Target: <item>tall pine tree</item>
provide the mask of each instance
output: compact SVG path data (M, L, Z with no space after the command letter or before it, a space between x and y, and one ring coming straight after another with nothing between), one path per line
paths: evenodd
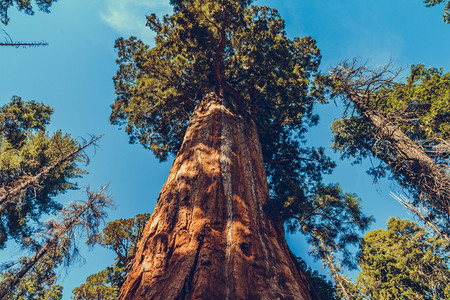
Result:
M65 267L71 264L78 253L76 240L82 236L94 235L98 233L99 227L106 217L106 209L111 207L112 203L111 197L105 193L106 185L98 192L87 191L88 200L84 201L71 202L58 212L59 221L51 220L45 223L45 229L35 236L27 238L27 248L33 252L29 257L22 257L17 267L13 265L9 268L4 268L0 273L0 300L15 299L60 299L62 295L62 287L55 284L57 277L54 269L64 263Z
M346 61L332 71L334 97L341 97L351 115L346 114L343 119L335 121L332 126L334 133L334 149L341 152L343 157L353 157L357 163L363 158L374 156L382 162L368 171L377 179L388 174L396 180L406 194L411 198L416 210L424 212L419 217L436 225L439 230L448 236L450 232L448 225L450 221L450 177L449 173L450 143L450 74L435 68L426 68L422 65L411 66L411 72L406 82L395 82L395 73L389 65L379 69L371 69L355 61L351 62Z
M53 198L58 195L77 187L75 180L86 172L78 165L86 162L88 158L83 151L89 146L94 144L99 139L95 137L86 143L80 144L68 135L58 131L53 134L49 134L46 129L53 111L52 107L33 101L24 101L19 97L14 96L10 102L0 108L0 248L4 247L7 240L13 239L20 244L37 229L39 231L41 215L51 214L61 209L61 204Z

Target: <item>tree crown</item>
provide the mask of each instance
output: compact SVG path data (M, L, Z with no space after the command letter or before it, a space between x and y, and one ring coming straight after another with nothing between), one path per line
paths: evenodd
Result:
M88 158L79 149L79 144L68 135L58 131L52 135L46 132L46 126L49 122L53 109L43 104L32 101L27 102L18 97L13 97L10 103L0 107L0 212L3 217L0 222L0 249L10 237L19 242L25 237L29 236L34 230L32 224L38 224L41 215L53 212L61 208L60 204L52 198L57 195L71 189L75 189L77 185L71 180L86 173L77 165Z
M413 299L447 299L450 295L450 287L449 283L450 273L448 266L450 259L445 242L429 235L427 231L413 222L396 218L389 218L387 230L379 229L367 233L361 244L361 254L359 258L359 264L362 270L357 280L357 284L360 295L376 299Z
M311 117L311 123L315 122L311 112L313 100L309 95L308 88L311 77L317 70L321 55L312 38L290 40L286 35L283 22L276 10L265 7L249 6L249 1L188 1L172 1L176 13L160 20L154 15L149 16L147 24L157 34L155 48L150 48L134 38L117 40L116 45L119 51L119 71L114 79L117 96L111 117L112 124L124 124L132 142L139 142L153 151L158 158L165 160L169 153L176 153L182 140L189 116L202 97L211 91L231 96L231 105L243 114L247 114L254 118L263 130L281 131L286 127L297 130L300 135L304 132L303 123L305 115Z

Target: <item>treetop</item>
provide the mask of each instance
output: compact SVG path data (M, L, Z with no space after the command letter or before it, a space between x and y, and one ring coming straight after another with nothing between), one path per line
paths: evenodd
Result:
M272 130L278 125L301 131L304 116L312 117L311 109L314 101L309 93L309 85L318 68L321 56L314 40L310 37L289 39L284 28L284 21L275 9L250 5L248 1L188 1L172 1L176 12L160 19L153 15L148 17L147 24L156 34L155 47L151 48L134 38L117 40L119 70L114 78L117 98L112 107L111 122L118 125L125 124L131 142L139 142L151 150L161 159L165 159L168 153L177 153L189 116L203 96L212 91L230 98L230 102L236 111L251 116L265 130Z

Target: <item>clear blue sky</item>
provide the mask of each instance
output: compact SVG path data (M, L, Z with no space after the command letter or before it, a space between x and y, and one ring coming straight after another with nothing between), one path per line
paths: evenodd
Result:
M4 28L15 41L48 41L49 47L21 49L0 47L0 105L8 102L12 95L19 95L26 100L35 99L56 108L49 131L60 129L75 136L88 138L88 134L105 135L96 151L90 150L92 162L87 168L89 174L80 181L81 186L90 185L94 189L107 182L111 182L109 192L114 196L117 206L110 214L109 220L131 217L138 213L152 212L159 192L167 176L171 162L160 164L151 153L139 145L129 145L127 135L117 127L109 124L110 105L115 100L112 78L116 71L114 42L117 37L135 35L148 43L153 44L153 34L145 26L145 15L155 12L160 15L171 11L167 0L60 0L53 6L51 14L38 13L32 17L16 12L15 8L10 10L11 23ZM450 26L441 21L443 6L426 9L420 0L380 0L376 1L360 0L262 0L255 3L277 8L286 21L288 35L292 37L309 35L316 39L323 55L322 68L323 72L343 59L357 57L370 60L371 64L380 65L392 58L398 66L409 68L410 64L421 63L450 70ZM341 110L332 103L318 107L317 111L321 117L320 125L312 130L309 136L312 145L327 147L327 153L337 161L338 165L333 175L325 179L331 182L339 181L346 191L357 193L362 199L366 213L374 215L377 221L371 228L383 228L389 216L407 216L406 212L388 194L394 188L388 181L375 186L365 172L370 162L354 166L342 160L329 149L331 138L329 127L333 119L339 117ZM84 282L86 276L101 270L113 262L113 252L99 248L89 251L82 247L85 263L70 269L68 273L62 273L65 294L64 299L69 299L73 288ZM305 257L309 247L296 235L290 235L286 237L295 254ZM6 251L0 251L0 261L10 260L10 255L21 253L16 245L11 244ZM72 192L59 198L63 203L83 197L82 192ZM311 262L316 268L320 268L320 262Z

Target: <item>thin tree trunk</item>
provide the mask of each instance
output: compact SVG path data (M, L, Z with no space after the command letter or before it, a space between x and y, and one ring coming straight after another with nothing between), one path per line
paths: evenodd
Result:
M450 220L450 175L449 170L435 162L416 141L411 139L392 121L388 115L370 104L372 94L376 95L382 88L390 88L398 73L392 72L390 63L378 70L371 70L365 66L358 66L358 59L351 62L345 61L332 70L332 78L343 84L339 89L343 88L337 94L345 95L355 107L362 117L367 118L369 123L373 125L375 137L379 140L375 142L387 145L387 151L383 154L384 148L379 153L376 145L368 149L377 157L387 163L402 186L408 186L416 192L418 199L424 199L430 207L447 220Z
M427 195L427 200L433 208L447 215L447 219L450 215L450 175L444 170L426 154L424 150L399 129L390 122L383 116L375 111L367 109L364 113L378 130L378 135L389 142L396 154L385 159L385 160L394 170L398 170L401 174L406 175L412 182L416 182L420 187L421 192Z
M32 268L46 255L57 247L60 240L66 233L74 229L75 226L80 225L82 215L96 204L95 200L102 196L108 185L105 185L101 190L89 199L87 203L76 212L75 215L71 216L67 222L59 225L53 232L53 237L49 237L38 251L30 258L23 263L22 268L15 273L6 283L5 285L0 285L0 300L4 299L8 296Z
M297 271L284 237L283 225L272 222L263 210L263 206L269 198L268 188L259 141L254 123L228 110L222 100L212 93L206 96L198 106L187 130L183 144L174 162L167 181L162 190L155 210L146 226L134 260L134 264L121 290L119 299L209 299L316 299L313 289L306 277Z
M334 260L330 253L329 249L323 244L322 239L321 241L321 246L325 253L326 259L326 263L333 278L338 287L341 291L345 300L352 300L352 298L347 290L346 286L343 282L340 274L340 267L335 266Z
M45 181L45 180L53 171L64 163L73 158L80 153L89 146L95 144L102 136L92 138L89 142L88 142L78 147L70 152L63 155L55 162L52 165L42 168L39 173L33 176L26 176L26 175L21 178L17 179L14 183L16 183L14 187L0 187L0 213L5 209L6 205L12 202L18 202L17 198L28 189L29 189Z

